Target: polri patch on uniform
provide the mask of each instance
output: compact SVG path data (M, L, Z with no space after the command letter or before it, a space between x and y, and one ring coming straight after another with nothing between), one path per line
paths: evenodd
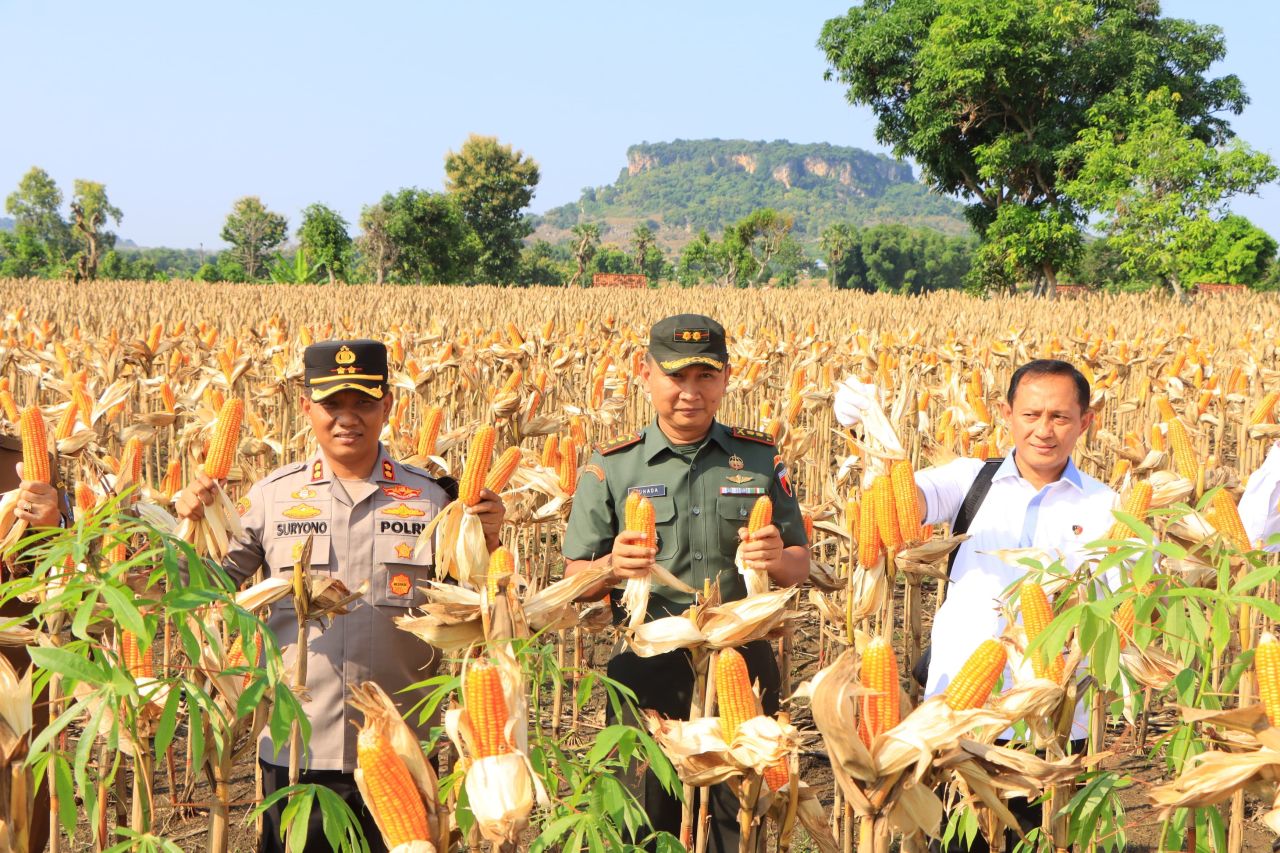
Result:
M286 517L292 519L303 519L312 518L321 514L322 511L316 507L306 503L300 503L285 510L281 513Z
M383 492L389 497L400 500L405 500L419 497L422 493L422 489L415 489L403 484L398 484L391 486L385 486L381 487Z
M404 572L396 572L388 575L387 588L388 594L397 597L403 597L409 595L412 591L412 581L408 574Z
M243 496L234 504L239 517L243 517L251 507L251 503L248 496Z
M382 479L395 482L396 479L394 467L391 461L384 459L382 463Z
M318 482L323 480L324 469L322 460L316 459L313 464L311 474L311 482Z
M739 427L731 427L731 435L735 438L739 438L756 442L770 446L776 446L776 442L773 436L768 433L756 430Z
M735 487L720 487L719 493L722 495L762 495L767 494L767 489L763 487L749 487L737 486Z
M665 484L656 484L654 485L647 485L630 487L627 493L634 493L649 498L667 496L667 488Z
M582 472L584 475L589 473L597 477L602 483L606 479L604 470L600 466L593 463L589 463L583 467Z

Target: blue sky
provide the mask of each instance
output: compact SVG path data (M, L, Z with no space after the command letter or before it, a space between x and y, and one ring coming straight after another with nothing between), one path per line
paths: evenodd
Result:
M848 2L650 2L645 4L472 2L337 3L315 2L69 2L0 0L6 94L0 136L0 194L7 195L30 166L41 165L68 192L75 177L102 181L124 217L118 233L145 245L218 247L221 224L236 197L253 194L298 225L300 209L313 202L329 204L354 223L362 206L399 187L441 188L444 156L473 132L497 136L538 160L543 175L532 209L537 212L576 199L582 187L613 182L632 143L709 137L826 142L878 150L870 111L848 107L839 84L823 81L824 60L814 45L823 21L848 9ZM1240 74L1253 103L1232 124L1246 141L1280 160L1280 91L1274 84L1273 9L1259 0L1164 0L1163 13L1220 25L1226 34L1229 58L1214 72ZM1280 188L1271 186L1262 198L1238 199L1234 208L1280 237Z

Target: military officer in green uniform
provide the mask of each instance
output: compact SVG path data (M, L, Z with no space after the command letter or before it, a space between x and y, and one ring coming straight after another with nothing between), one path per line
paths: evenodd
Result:
M563 545L567 575L594 565L610 564L612 576L587 596L598 597L606 588L647 573L655 561L694 589L702 589L706 580L718 584L725 601L746 596L745 584L733 561L757 497L768 494L774 505L773 522L744 543L744 559L750 567L765 570L776 586L793 586L807 578L809 558L801 513L786 469L769 434L720 424L715 418L730 375L725 333L719 322L702 315L685 314L667 318L653 325L641 376L656 413L655 421L639 432L597 449L580 476ZM638 706L678 719L688 718L694 677L689 653L682 650L647 659L619 649L608 664L608 675L635 691ZM760 682L765 713L774 713L778 706L779 673L769 642L761 640L740 648L754 680ZM722 785L712 793L711 850L731 851L738 849L737 800ZM680 800L666 793L650 772L638 790L655 829L678 833L681 814ZM631 491L646 495L654 504L658 547L641 545L642 535L624 531L625 500ZM648 619L681 613L693 602L691 596L655 584L650 597Z
M441 653L396 627L395 619L425 602L422 589L433 575L432 555L415 556L413 546L421 530L456 494L456 483L393 459L378 440L394 402L387 380L387 350L379 340L349 340L317 342L304 351L306 393L301 403L320 449L305 461L289 464L260 479L237 505L248 539L232 544L222 566L239 583L264 565L271 574L290 574L307 536L313 536L312 571L339 578L350 590L368 582L368 593L322 631L316 624L309 627L306 696L302 706L313 726L300 780L327 786L348 802L362 822L372 852L386 849L354 783L358 712L347 703L351 686L367 680L377 682L405 713L423 696L422 691L404 693L404 689L435 674ZM288 745L277 751L265 731L258 746L266 795L288 784ZM266 622L277 638L287 667L292 667L296 651L296 619L290 600L275 605ZM480 502L468 509L480 516L489 549L497 548L505 508L497 494L483 489ZM201 473L176 500L179 516L195 518L213 498L212 481ZM279 834L282 802L266 812L260 850L284 850ZM328 851L317 809L310 819L306 851ZM429 736L429 723L415 727L420 738Z

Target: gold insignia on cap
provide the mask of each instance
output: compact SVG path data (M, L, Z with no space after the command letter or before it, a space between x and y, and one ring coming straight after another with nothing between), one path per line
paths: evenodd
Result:
M356 360L356 355L348 346L343 345L335 355L335 362L340 365L348 365L353 364Z

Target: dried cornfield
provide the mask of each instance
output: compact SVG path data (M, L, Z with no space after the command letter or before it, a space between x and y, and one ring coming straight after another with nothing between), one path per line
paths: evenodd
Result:
M133 500L163 508L201 463L226 400L243 400L243 428L226 490L233 501L269 471L314 450L298 404L304 346L327 338L375 337L388 343L396 402L383 440L393 455L459 477L476 427L495 426L497 452L514 447L503 539L527 590L554 590L562 568L559 545L579 469L594 445L642 426L653 416L637 378L649 324L674 312L711 313L729 329L732 376L720 420L772 432L814 530L812 588L775 597L755 617L759 634L777 638L787 689L810 682L794 717L722 736L725 748L744 736L755 749L753 764L735 752L687 753L700 734L654 720L653 732L692 791L712 766L739 783L747 836L764 843L768 825L784 850L798 821L814 845L885 851L892 835L916 847L931 809L885 732L906 725L936 753L915 769L919 779L958 790L985 831L1004 820L985 792L1035 784L1060 806L1085 766L1060 753L1036 764L959 735L1074 703L1073 666L1038 667L1022 705L995 697L983 710L920 703L904 677L921 652L921 632L938 600L937 568L948 552L947 530L909 530L905 520L894 543L868 533L874 474L883 474L887 493L894 460L916 469L957 456L1005 456L1010 440L997 412L1012 370L1031 357L1061 357L1079 366L1093 382L1094 426L1077 447L1077 464L1127 497L1151 484L1157 511L1145 519L1169 548L1159 582L1143 567L1090 613L1138 612L1138 627L1112 627L1114 651L1096 645L1099 627L1058 600L1058 638L1069 655L1118 658L1114 671L1094 672L1095 750L1128 719L1139 742L1170 756L1166 779L1202 772L1197 785L1151 790L1172 835L1243 850L1246 782L1274 797L1280 741L1256 708L1258 685L1243 663L1276 614L1271 561L1230 538L1226 518L1279 430L1275 410L1280 364L1280 304L1269 296L1215 297L1188 306L1151 296L1096 296L1052 302L1022 298L977 300L954 293L908 298L814 290L594 290L103 283L90 288L50 282L0 281L0 377L13 401L0 414L0 431L17 436L18 411L40 407L68 489L83 484L89 509L140 483ZM573 679L512 713L573 740L600 725L569 698L593 647L608 649L615 629L545 616L552 655ZM873 636L891 640L904 693L901 718L855 699L863 648L885 649ZM848 375L879 387L890 436L841 430L831 416L834 384ZM691 643L705 671L744 635L716 636L716 604L709 601ZM505 581L454 607L550 609ZM835 785L803 785L801 754L831 761ZM103 794L94 847L110 846L105 801L138 801L122 786ZM214 815L229 766L222 765L195 789ZM508 828L471 832L466 841L510 847L529 838ZM497 673L527 691L517 663L491 647ZM669 643L656 623L628 626L636 643ZM1258 767L1252 777L1207 771L1245 756ZM1066 823L1046 818L1053 846L1066 847ZM1136 538L1126 555L1141 566L1153 559ZM1170 620L1205 631L1201 638L1161 629ZM710 720L715 690L702 679L702 712ZM183 652L161 637L162 669ZM136 807L115 821L152 828ZM68 625L23 624L48 639ZM435 843L441 832L438 804L427 804ZM467 643L494 640L479 620ZM1020 633L1006 642L1023 653L1034 638ZM1169 506L1193 506L1207 494L1201 512L1161 512ZM164 519L126 504L121 508L153 524ZM53 693L53 717L75 695ZM107 756L85 747L86 764ZM1176 708L1199 706L1178 722Z

